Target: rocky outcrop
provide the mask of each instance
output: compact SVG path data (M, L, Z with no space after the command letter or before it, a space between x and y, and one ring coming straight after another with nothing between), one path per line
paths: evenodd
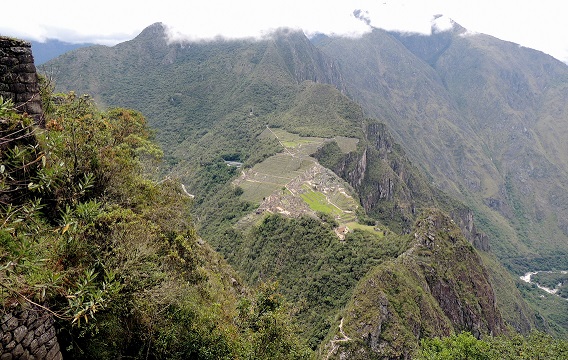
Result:
M479 337L483 334L500 334L504 328L502 317L497 309L495 297L488 273L483 264L482 260L465 238L461 230L450 217L434 209L418 221L415 227L415 235L416 242L411 250L420 252L422 257L419 262L422 271L428 284L431 293L453 325L456 331L470 331L474 336Z
M480 232L477 228L474 221L474 213L469 209L464 207L462 208L453 210L450 214L451 217L461 229L464 235L469 242L473 244L476 249L484 251L490 251L490 247L489 240L488 236L484 233Z
M363 353L369 358L410 359L423 337L446 336L453 332L469 331L477 337L502 334L505 326L496 304L494 292L488 274L479 256L450 217L438 210L431 209L415 223L410 248L397 259L378 266L359 282L346 309L343 325L345 335L354 340L349 344L343 344L335 354L340 359L361 358L357 356Z
M440 207L449 212L451 217L460 228L466 238L478 249L484 251L490 251L488 236L477 230L474 220L474 214L470 209L458 202L452 200L446 195L429 185L425 178L415 166L410 162L401 148L394 140L384 125L379 123L372 123L367 126L366 137L367 145L357 152L341 155L333 143L329 143L319 150L314 156L324 165L330 168L350 184L359 194L361 204L368 213L375 215L390 226L403 224L401 228L393 227L392 230L408 233L410 230L420 208L431 207Z
M0 319L0 359L5 360L19 359L36 360L58 360L62 358L55 330L53 317L43 309L33 306L29 306L25 308L4 313Z
M345 180L355 189L359 196L360 202L366 212L376 217L395 231L405 233L409 232L415 219L417 208L435 206L435 196L436 190L429 186L424 177L416 167L412 165L399 145L395 143L391 135L383 124L372 122L366 128L366 146L361 147L359 151L337 157L338 150L332 150L333 144L329 144L320 149L314 156L323 164L328 167Z
M42 112L37 73L35 67L30 43L21 40L5 37L0 37L0 95L5 99L11 99L15 104L18 111L29 114L38 122L42 122Z
M346 92L346 87L337 61L333 60L319 51L305 35L302 31L295 31L287 29L280 29L273 34L273 43L283 60L286 67L299 83L308 80L318 83L331 84L344 93Z

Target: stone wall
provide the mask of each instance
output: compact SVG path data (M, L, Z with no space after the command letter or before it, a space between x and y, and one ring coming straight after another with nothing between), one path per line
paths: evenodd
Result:
M34 117L38 123L42 123L42 114L41 101L39 91L38 79L31 49L31 44L21 40L0 36L0 95L5 99L12 99L20 112L24 112Z
M20 359L47 360L62 359L54 325L53 317L44 309L27 304L8 308L0 308L0 360L13 360ZM24 41L0 36L0 95L5 99L12 99L18 111L33 116L40 125L43 121L37 73L33 60L30 44Z
M53 318L49 313L42 309L34 306L27 306L27 307L3 313L0 319L0 360L11 360L20 359L37 360L41 359L50 360L60 360L62 357L56 335Z

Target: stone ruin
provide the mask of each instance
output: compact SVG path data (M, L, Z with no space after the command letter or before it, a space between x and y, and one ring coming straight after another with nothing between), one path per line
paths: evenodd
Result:
M62 356L56 334L53 316L45 309L28 303L8 307L4 304L0 304L0 343L0 360L14 360L18 359L39 360L60 360ZM0 96L13 101L17 110L22 113L26 113L34 118L37 124L42 125L43 119L38 79L31 49L31 44L21 40L0 36Z
M7 360L23 359L33 360L58 360L62 359L58 341L56 335L53 317L45 310L36 306L29 305L22 308L14 309L10 311L4 311L0 319L0 360Z
M0 36L0 95L5 99L11 99L14 103L17 110L22 113L26 113L31 116L40 124L42 123L42 111L37 72L35 66L30 43L22 40L5 37Z

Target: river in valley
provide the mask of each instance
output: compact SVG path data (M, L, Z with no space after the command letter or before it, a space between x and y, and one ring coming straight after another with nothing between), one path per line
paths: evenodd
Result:
M552 289L541 285L541 284L531 281L531 277L539 273L561 274L567 275L568 271L536 271L534 272L528 272L526 273L522 276L520 276L520 279L525 282L531 284L535 284L538 288L543 290L547 292L548 293L553 294L559 296L557 293L559 289L560 286L562 286L562 283L558 284L556 288Z

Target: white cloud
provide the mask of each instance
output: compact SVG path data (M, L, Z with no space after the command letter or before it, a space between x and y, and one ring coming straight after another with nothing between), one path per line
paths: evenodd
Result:
M285 27L304 30L307 34L319 32L342 35L358 35L370 31L370 27L353 15L355 2L339 4L333 4L323 1L299 1L295 0L283 1L242 1L233 6L228 6L226 1L215 0L217 1L208 2L194 8L183 17L170 16L162 21L168 25L177 38L200 39L210 39L220 36L227 38L260 37L278 28Z
M499 38L544 51L564 60L568 60L568 24L565 20L564 2L556 0L374 0L347 0L343 1L315 0L199 0L180 1L176 0L146 1L122 0L102 0L87 2L78 2L74 0L59 0L55 3L43 0L28 0L25 6L34 8L34 12L28 12L25 17L3 16L0 25L0 34L38 40L53 38L72 42L87 41L108 44L112 44L130 39L149 25L159 21L167 24L181 37L193 39L210 39L221 35L228 38L259 37L273 29L285 26L303 30L308 34L319 32L347 36L357 36L370 30L366 21L356 17L353 12L359 8L372 26L390 30L430 34L434 14L446 15L434 23L435 29L448 29L450 18L471 31L490 34ZM21 5L15 0L2 5L2 13L18 14L22 12Z
M435 32L442 32L447 31L453 29L454 24L453 20L448 17L449 16L439 15L441 16L436 16L432 21L432 27Z

